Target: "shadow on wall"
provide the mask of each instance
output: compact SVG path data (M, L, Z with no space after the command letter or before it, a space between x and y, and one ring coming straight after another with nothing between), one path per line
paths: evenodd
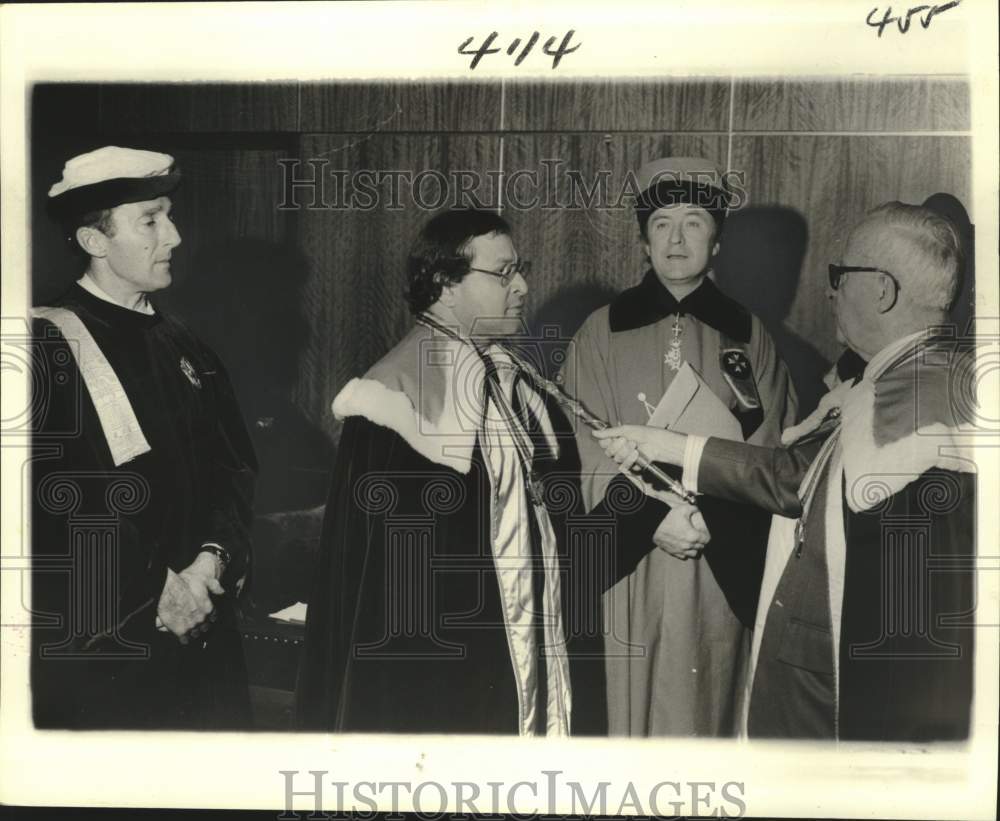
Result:
M559 371L569 342L589 315L599 308L611 302L618 292L607 285L587 284L568 287L557 292L535 310L529 324L530 338L536 342L537 353L531 351L534 362L548 377L555 377Z
M195 333L217 352L228 370L256 449L260 467L254 508L258 514L311 508L324 503L335 447L290 399L309 330L300 309L300 292L308 274L305 259L295 250L272 242L249 239L232 239L200 248L188 270L193 272L163 295L163 303L190 324Z
M975 295L975 229L965 208L959 199L948 193L936 193L923 202L923 206L951 220L957 231L961 242L964 263L960 273L959 285L951 311L951 321L955 323L958 336L971 335L974 331Z
M748 207L727 217L715 267L717 283L722 290L760 318L774 340L779 354L787 365L798 395L800 417L810 413L826 390L822 380L831 363L809 342L798 335L785 324L796 293L809 237L806 219L798 212L788 207Z

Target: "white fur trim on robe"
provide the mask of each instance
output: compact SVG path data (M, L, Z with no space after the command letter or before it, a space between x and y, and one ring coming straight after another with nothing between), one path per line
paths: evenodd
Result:
M471 453L476 431L465 433L453 424L440 427L417 414L408 396L404 393L388 389L380 382L371 379L355 378L349 381L335 399L332 406L333 412L338 419L361 416L376 424L394 431L399 435L415 450L430 461L449 467L461 473L468 473L471 467Z
M532 554L524 548L530 539L529 517L535 516L540 532L545 579L542 609L547 660L546 736L568 736L573 705L561 610L559 563L555 536L546 509L528 502L521 463L506 421L492 403L484 419L482 402L485 367L476 352L460 342L428 336L424 328L417 328L361 379L352 379L333 401L333 412L339 419L357 415L397 433L416 451L429 460L467 474L478 435L490 483L490 533L507 639L516 681L520 735L536 735L536 703L539 684L534 618L537 605L532 594ZM523 379L518 381L518 394L523 407L535 416L553 453L558 453L555 435L540 397ZM500 384L510 400L511 370L500 370ZM510 359L493 348L489 352L500 368ZM399 386L399 390L390 389L384 382Z
M413 449L432 462L446 466L464 474L469 472L477 434L478 418L481 413L483 367L477 356L475 363L466 358L462 369L442 368L445 378L438 383L441 394L433 404L439 408L437 419L433 420L415 410L421 402L404 390L393 390L377 379L367 377L351 379L334 399L332 410L338 419L361 416L400 435ZM518 394L523 406L542 411L534 413L553 455L559 453L556 437L540 396L524 379L518 382ZM456 399L454 375L460 370L464 371L462 383L470 386L461 392L461 405ZM459 344L457 354L469 350ZM422 397L424 407L432 404Z
M875 508L916 480L927 471L934 468L958 472L975 472L972 448L961 442L959 430L940 422L925 426L889 443L879 446L875 438L876 423L875 414L877 383L865 379L845 395L841 411L842 442L846 503L855 514Z

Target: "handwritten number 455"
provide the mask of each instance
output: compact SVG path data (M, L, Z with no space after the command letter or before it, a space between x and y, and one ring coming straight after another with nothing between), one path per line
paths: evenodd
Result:
M866 19L867 24L878 29L878 37L881 38L885 28L896 21L900 32L904 34L909 30L912 16L926 11L923 17L918 18L922 28L927 29L935 16L959 5L961 0L953 0L950 2L935 6L922 5L911 8L903 15L893 17L891 6L887 8L881 20L874 18L879 11L878 7L872 9Z
M501 53L501 47L491 48L498 37L498 33L493 31L476 50L468 48L475 38L470 36L458 46L458 53L473 56L469 68L474 70L486 55ZM557 48L553 48L557 37L549 37L545 42L542 49L543 53L553 58L552 69L556 68L563 57L579 49L581 44L570 47L575 30L569 30ZM532 50L540 38L539 32L533 32L514 62L515 66L519 66ZM521 38L515 38L506 49L506 53L511 57L521 45Z

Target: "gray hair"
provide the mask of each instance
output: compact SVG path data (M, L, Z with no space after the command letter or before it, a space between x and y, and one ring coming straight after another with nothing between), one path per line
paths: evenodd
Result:
M857 230L877 233L880 256L887 260L885 267L899 279L907 300L916 307L946 311L950 309L957 292L963 252L960 238L954 225L950 220L925 207L890 201L869 211Z

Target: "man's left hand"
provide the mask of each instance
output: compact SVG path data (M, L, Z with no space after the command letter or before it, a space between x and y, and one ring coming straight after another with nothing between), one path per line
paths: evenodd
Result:
M704 548L710 541L711 537L701 513L696 506L685 503L681 503L672 507L655 532L653 540L658 547L676 558L683 560L699 558Z

